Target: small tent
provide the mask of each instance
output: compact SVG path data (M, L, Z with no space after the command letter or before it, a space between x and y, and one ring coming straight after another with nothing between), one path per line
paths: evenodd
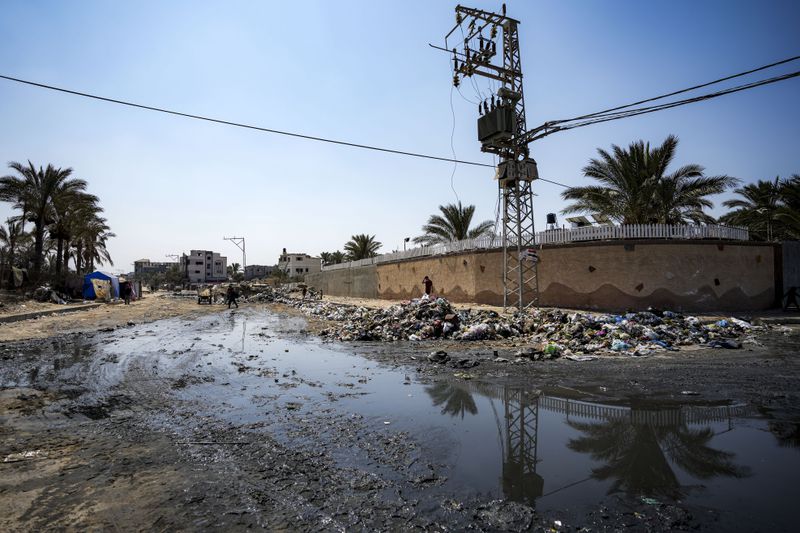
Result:
M84 276L83 291L83 299L114 299L119 297L119 281L117 276L106 272L99 271L95 271ZM108 293L104 294L106 285L108 288Z

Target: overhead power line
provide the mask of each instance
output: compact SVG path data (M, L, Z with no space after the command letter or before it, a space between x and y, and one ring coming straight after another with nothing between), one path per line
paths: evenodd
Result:
M566 119L550 121L528 131L523 138L525 142L530 142L557 132L609 121L650 113L701 101L753 88L786 80L800 76L800 71L792 72L697 96L650 106L640 107L633 107L643 104L685 93L788 63L800 60L800 56L794 56L783 60L731 75L705 83L654 97L588 114Z
M482 163L401 150L375 146L291 132L241 123L199 115L171 110L143 104L91 94L17 78L0 74L0 78L10 81L64 93L126 106L198 120L275 134L363 149L413 157L483 167L494 168L493 165Z
M569 119L549 122L552 124L585 119L599 115L605 114L642 104L688 92L726 81L764 70L794 61L799 60L800 56L796 56L766 65L746 71L731 75L698 85L647 99L616 107L590 114L576 117Z
M656 105L636 108L635 106L695 90L798 60L800 56L795 56L780 61L698 85L628 104L568 119L549 121L529 131L525 136L530 140L536 140L557 132L664 110L782 81L800 76L800 71L773 77L698 96ZM309 140L399 155L488 168L496 168L491 164L483 163L377 146L351 142L264 127L162 108L138 103L64 88L0 74L1 79L58 92L130 107L219 124ZM539 180L564 187L570 187L565 184L539 177Z
M560 121L561 125L548 122L528 132L527 137L529 141L535 140L557 132L609 121L617 120L654 112L702 101L745 90L794 78L800 76L800 70L790 73L706 94L695 97L657 105L604 114L594 114L588 119L572 123L568 120Z

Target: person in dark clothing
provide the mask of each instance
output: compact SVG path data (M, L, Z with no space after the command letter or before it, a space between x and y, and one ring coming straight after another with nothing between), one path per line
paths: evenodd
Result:
M305 299L307 294L307 288L306 286L302 286L302 299Z
M798 298L797 287L793 286L788 289L788 290L784 296L785 300L784 302L783 309L785 312L791 306L800 311L800 302L798 302Z
M120 285L120 289L121 295L124 301L125 305L129 305L131 300L132 289L129 282L125 282Z
M232 283L227 290L226 296L226 300L229 310L232 303L237 309L238 307L237 299L238 295L234 289Z
M424 286L425 290L425 295L430 296L432 288L432 282L429 278L428 276L425 276L422 282Z

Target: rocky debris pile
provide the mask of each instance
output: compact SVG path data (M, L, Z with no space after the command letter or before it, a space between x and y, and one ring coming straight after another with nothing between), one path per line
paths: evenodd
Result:
M517 357L537 360L566 356L579 360L589 360L579 357L597 352L636 355L646 355L656 351L675 350L680 346L703 345L719 348L740 348L742 339L761 328L733 317L706 324L696 317L658 309L618 315L562 311L557 309L533 310L520 314L502 315L494 311L473 309L455 310L445 298L413 300L381 309L295 298L284 288L275 288L249 296L247 301L278 302L298 308L305 313L335 323L320 333L326 338L342 341L385 341L441 339L471 341L482 340L517 339L526 346L516 353Z

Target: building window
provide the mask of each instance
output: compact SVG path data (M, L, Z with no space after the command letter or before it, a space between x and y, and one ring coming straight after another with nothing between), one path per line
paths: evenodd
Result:
M298 261L302 261L303 259L303 257L296 257L297 262Z
M199 270L195 270L195 274L200 274L201 272Z
M308 272L310 270L307 268L305 268L305 272Z

